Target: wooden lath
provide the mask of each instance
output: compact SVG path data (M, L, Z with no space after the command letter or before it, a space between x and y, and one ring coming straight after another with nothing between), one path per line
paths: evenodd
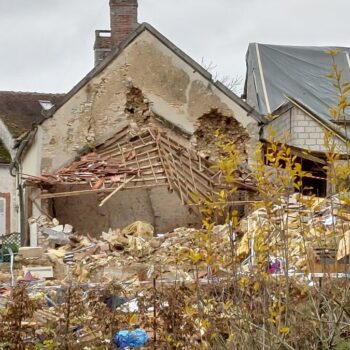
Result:
M158 186L167 186L175 191L179 196L183 205L193 204L192 194L196 194L210 201L220 189L231 185L224 182L222 174L211 169L211 164L206 160L200 157L196 151L181 145L164 133L160 133L155 129L148 129L136 135L131 133L130 129L124 128L116 135L97 148L89 163L89 155L82 157L83 169L87 169L85 173L77 171L81 163L73 163L67 168L59 170L56 174L37 177L23 176L29 184L45 187L45 185L54 185L55 193L42 193L41 199L86 195L93 193L106 193L108 199L120 190L140 188L148 188ZM236 180L235 185L246 190L254 190L254 188ZM74 185L75 190L63 191L62 186ZM117 173L111 175L108 171ZM100 168L99 162L103 163ZM93 162L97 159L97 163Z
M183 204L190 205L194 203L191 193L196 194L205 199L212 200L217 192L224 188L233 186L226 183L221 173L213 170L210 162L200 157L197 152L189 148L185 148L167 135L163 134L159 134L157 138L164 168L170 184L173 189L177 192ZM232 182L239 190L250 191L256 191L255 187L238 179Z
M78 162L74 162L69 166L59 170L54 174L43 175L39 177L35 177L22 175L29 185L40 186L44 188L53 185L55 189L55 193L43 193L40 198L53 198L83 195L94 193L115 193L121 190L137 188L147 188L157 186L168 186L168 179L165 172L157 141L151 132L147 130L137 135L130 135L130 129L123 129L111 139L107 141L102 145L96 148L95 152L84 156ZM73 185L75 189L80 186L79 190L62 191L66 185Z

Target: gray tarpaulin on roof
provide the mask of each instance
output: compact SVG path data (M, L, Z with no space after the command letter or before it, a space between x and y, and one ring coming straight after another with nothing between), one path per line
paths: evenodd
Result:
M311 111L323 118L330 120L329 111L329 107L337 104L338 93L331 81L326 75L332 70L332 57L325 51L335 48L327 47L309 47L287 46L268 45L252 43L249 46L246 58L247 64L247 74L245 86L245 93L247 97L247 103L263 114L271 113L286 101L286 96L290 97L300 102ZM350 69L349 48L339 48L339 53L335 58L338 68L343 71L343 82L350 82ZM350 117L350 113L346 116Z

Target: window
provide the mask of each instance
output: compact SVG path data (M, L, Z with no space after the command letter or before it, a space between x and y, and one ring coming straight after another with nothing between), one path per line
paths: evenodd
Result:
M54 106L52 102L47 100L39 100L39 102L41 106L44 110L49 110Z
M6 233L6 229L7 225L6 220L6 202L5 198L1 198L0 196L0 236L5 235Z

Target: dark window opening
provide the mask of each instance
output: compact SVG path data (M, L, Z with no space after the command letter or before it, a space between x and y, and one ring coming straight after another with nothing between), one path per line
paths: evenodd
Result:
M303 177L302 182L302 194L307 195L315 195L318 197L326 197L327 193L327 173L325 168L324 170L325 162L325 158L319 155L315 156L310 155L310 158L314 158L316 160L307 159L302 156L298 156L295 161L296 163L300 163L303 171L311 175L307 177ZM265 143L264 152L265 164L269 166L269 162L266 157L267 152L272 152ZM280 159L279 166L283 169L285 169L286 165L284 161ZM296 154L300 155L302 151L295 151L294 153L292 149L292 155ZM298 179L295 180L298 181Z

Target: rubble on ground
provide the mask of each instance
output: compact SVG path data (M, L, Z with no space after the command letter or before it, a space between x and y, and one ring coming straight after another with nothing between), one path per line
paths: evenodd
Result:
M343 264L345 243L350 231L350 211L346 209L345 203L336 196L329 199L303 196L296 194L277 207L277 204L271 208L271 213L268 214L266 208L257 209L242 221L241 228L243 235L239 243L237 253L241 261L250 257L264 245L270 255L279 258L283 264L287 251L288 256L289 272L345 272L350 267ZM252 250L252 241L254 246Z
M191 228L179 228L165 234L156 234L152 225L141 221L134 222L126 227L102 232L98 238L85 233L80 235L71 225L60 223L43 215L36 219L31 219L31 224L37 223L40 247L21 247L15 259L15 268L13 272L10 268L0 270L0 310L6 311L11 296L13 277L18 285L26 285L31 300L40 302L43 306L35 312L30 322L38 329L48 323L57 324L62 321L65 288L73 282L81 289L82 296L87 291L98 291L99 298L105 295L106 300L117 298L116 306L120 312L126 315L139 312L139 301L152 291L155 283L164 284L184 283L190 285L195 282L206 284L210 280L220 281L229 278L229 266L232 262L232 247L235 247L236 260L241 262L241 273L249 273L252 266L248 264L258 257L260 249L265 249L271 259L270 264L265 268L268 273L277 275L285 272L285 252L287 251L289 264L288 273L333 272L342 272L342 268L349 262L350 215L341 199L334 197L328 199L295 195L279 205L272 206L269 215L266 208L257 209L241 221L239 229L234 231L231 223L213 227L211 234L211 250L222 259L219 269L208 269L206 263L202 267L180 256L190 256L198 245L199 236L207 231ZM72 319L81 330L75 335L83 345L99 336L91 333L87 327L81 326L82 322L90 322L95 316L89 310L82 320ZM110 288L116 282L123 292L110 292ZM286 242L281 234L288 238L286 251ZM147 329L148 334L152 334L152 329Z

